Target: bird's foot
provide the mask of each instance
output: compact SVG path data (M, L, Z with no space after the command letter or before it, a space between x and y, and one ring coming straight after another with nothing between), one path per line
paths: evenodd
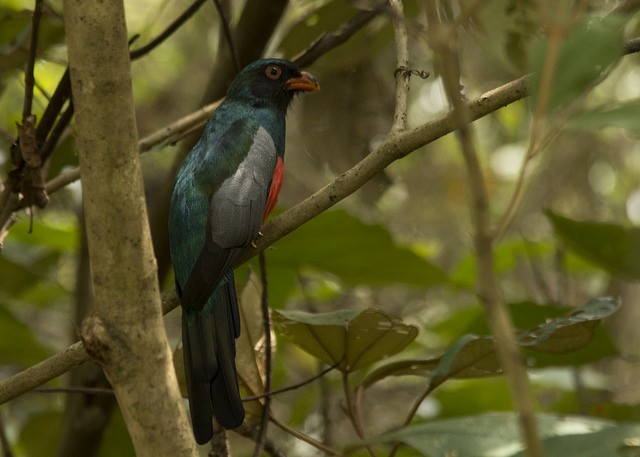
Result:
M257 248L256 240L264 236L264 234L260 231L258 231L258 238L255 240L252 240L250 243L253 248Z

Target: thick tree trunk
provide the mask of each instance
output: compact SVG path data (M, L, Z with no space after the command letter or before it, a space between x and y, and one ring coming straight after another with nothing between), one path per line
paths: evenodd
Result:
M64 5L73 99L76 111L77 145L79 153L85 216L95 299L95 313L83 321L82 336L88 353L101 364L114 389L138 456L196 456L197 452L177 385L170 352L163 326L158 283L146 212L141 171L137 148L137 135L133 105L126 28L122 1L65 0Z

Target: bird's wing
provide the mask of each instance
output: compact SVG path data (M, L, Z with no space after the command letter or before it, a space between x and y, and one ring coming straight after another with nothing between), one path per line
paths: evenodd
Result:
M210 198L206 240L182 289L181 303L190 308L201 309L217 286L224 278L225 273L235 262L249 243L256 238L265 212L269 190L277 160L276 148L272 136L261 126L256 132L245 158L240 163L235 172L223 181Z

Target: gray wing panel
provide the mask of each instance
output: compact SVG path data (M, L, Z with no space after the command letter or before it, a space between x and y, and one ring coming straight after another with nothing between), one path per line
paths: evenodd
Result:
M257 237L264 213L270 185L273 175L277 158L275 146L273 139L265 129L260 127L257 131L247 156L241 163L236 172L224 181L220 187L213 195L210 201L210 221L211 238L217 245L224 249L244 247Z

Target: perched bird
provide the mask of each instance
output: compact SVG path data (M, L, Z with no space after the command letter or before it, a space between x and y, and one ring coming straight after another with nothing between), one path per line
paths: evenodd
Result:
M225 428L237 428L244 421L244 410L239 393L235 361L235 339L240 335L240 321L232 267L247 246L258 237L260 226L275 204L282 184L285 141L285 117L287 109L296 93L320 89L317 80L288 60L276 59L263 59L251 63L240 72L232 83L223 102L214 113L198 142L187 156L177 174L170 203L169 222L170 252L175 274L176 290L182 304L182 332L185 373L193 430L197 442L203 444L212 438L212 415Z

